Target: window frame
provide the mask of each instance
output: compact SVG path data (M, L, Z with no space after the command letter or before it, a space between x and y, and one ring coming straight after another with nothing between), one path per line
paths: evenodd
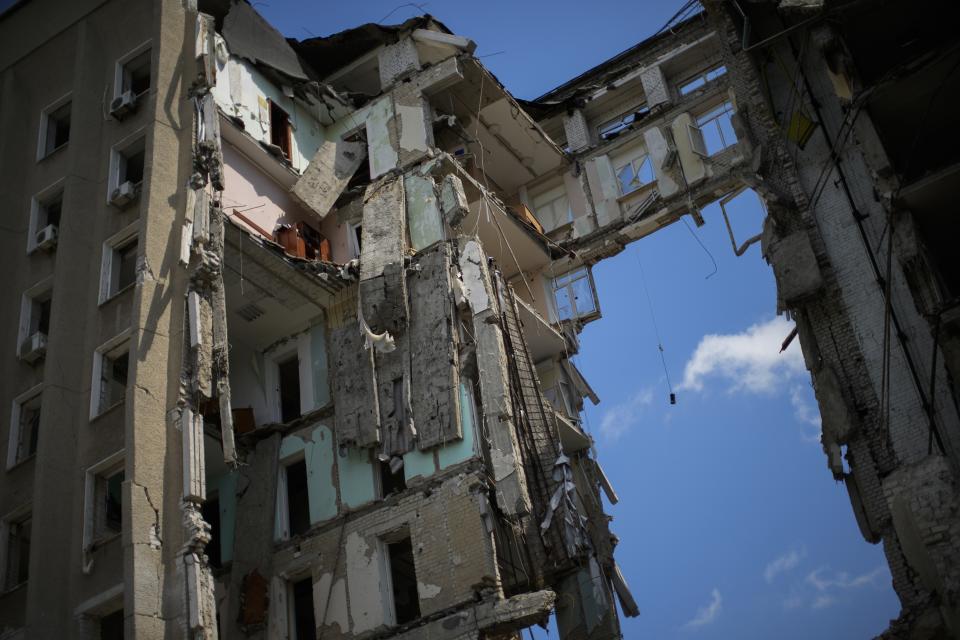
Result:
M68 146L70 139L70 133L68 132L66 141L59 145L47 151L47 145L49 133L50 117L55 112L68 105L70 106L69 115L70 122L68 126L72 126L72 92L68 92L42 109L41 112L38 135L37 154L36 161L39 162L47 158L52 156L57 152Z
M6 470L9 471L35 457L36 451L22 457L19 455L20 451L22 436L21 430L22 426L21 422L22 418L24 405L35 399L40 399L40 414L42 419L43 411L42 400L43 384L39 383L15 397L12 402L10 425L8 432L8 442L6 466ZM40 425L35 428L39 431Z
M137 262L139 261L140 247L139 228L140 224L139 220L132 223L104 241L102 247L100 282L98 304L101 306L136 286L137 281L136 272L136 262L134 266L134 280L121 288L118 281L114 287L114 280L119 278L119 270L120 250L126 248L133 242L137 242Z
M131 202L138 200L146 178L146 158L147 144L146 127L139 129L112 146L110 150L109 171L107 183L106 198L107 205L113 205L113 193L128 179L120 180L121 173L126 173L126 167L122 164L129 160L127 153L136 147L142 145L144 158L141 179L133 184L137 189L136 197Z
M362 221L357 221L355 222L347 223L347 236L348 247L352 257L359 259L361 250L362 240Z
M600 306L596 288L592 274L592 269L586 265L582 265L550 279L551 295L558 323L575 320L584 323L600 317ZM576 297L573 293L572 285L576 282L586 278L592 295L594 310L588 313L581 314L577 312ZM556 294L562 289L567 289L574 313L569 317L565 318L561 317L561 309ZM586 275L577 277L571 275L584 270Z
M734 140L728 143L725 138L720 120L725 116L730 120L730 129L733 130L732 117L736 110L732 100L726 98L700 111L699 115L692 116L693 123L688 126L692 151L698 155L707 158L715 156L736 145L739 141L734 130L733 132ZM715 126L721 142L724 146L711 152L706 137L703 132L706 125Z
M14 591L29 583L29 556L27 560L28 565L27 578L14 584L9 584L10 577L8 572L10 563L9 552L11 529L11 525L20 525L29 520L31 524L30 538L32 539L32 527L33 513L31 504L25 504L4 515L0 521L0 594Z
M39 326L37 331L33 331L35 305L40 299L47 298L52 299L53 289L53 276L51 275L32 286L22 293L21 301L16 350L16 356L21 359L23 355L22 346L26 340L39 331Z
M575 217L568 193L565 184L561 183L543 191L537 195L529 198L530 204L534 214L539 222L543 225L545 234L562 228L573 223ZM566 216L560 223L548 228L546 222L543 212L549 210L551 214L555 213L557 203L563 200L566 204ZM556 218L551 218L550 223L554 222Z
M92 597L79 605L76 610L76 616L87 624L96 624L95 630L83 625L80 629L89 629L88 633L96 632L96 637L100 638L100 622L106 617L123 611L123 602L124 586L122 582Z
M150 83L146 90L134 95L135 99L149 93L154 88L155 76L153 68L152 51L152 40L148 39L135 47L117 59L115 66L113 88L113 98L115 99L121 96L125 91L124 87L126 80L126 66L135 59L144 53L148 52L151 54L149 59Z
M310 572L305 572L292 577L286 578L285 582L286 586L286 591L287 637L291 640L303 640L297 632L296 623L297 623L295 589L296 585L309 580L311 585L311 591L310 606L312 611L314 622L314 637L316 637L317 612L314 605L313 592L315 586Z
M127 396L127 388L130 382L129 375L129 360L131 356L130 330L129 328L99 346L94 352L92 372L90 384L90 422L108 412L115 407L124 403ZM125 386L123 398L110 402L105 406L101 406L101 380L103 373L104 360L125 349L128 360L128 379Z
M97 504L99 502L98 479L108 480L119 472L125 472L125 449L121 449L86 469L84 477L84 512L82 544L82 550L85 558L97 547L121 536L123 532L123 495L121 491L121 531L103 534L98 528L98 522L100 511ZM88 573L93 563L87 557L84 561L84 573ZM125 474L124 482L128 481Z
M691 76L676 84L678 96L684 97L689 95L706 86L711 82L729 73L725 64L720 63L711 66ZM691 86L699 81L699 85ZM721 69L721 73L714 73Z
M287 478L288 468L302 462L306 467L307 461L304 449L300 449L279 460L277 483L277 505L276 510L277 526L275 530L275 541L291 540L295 535L291 533L290 520L290 509ZM313 523L309 521L309 467L306 468L307 480L308 531Z
M646 149L637 149L636 152L627 157L631 158L626 163L614 168L614 174L617 180L618 189L621 196L626 196L637 192L657 182L657 177L653 162L653 158ZM630 181L632 183L640 177L642 171L645 166L649 168L650 179L642 182L637 182L638 185L628 191L624 189L623 182L620 177L621 172L629 166L633 173L634 179Z
M645 101L632 109L622 113L616 117L608 120L597 126L597 135L598 139L601 143L613 140L620 136L623 132L631 130L631 127L645 118L650 112L650 108Z
M50 202L58 197L61 204L61 221L65 191L65 179L61 178L33 195L31 199L31 204L29 220L28 222L27 253L29 255L39 250L36 241L36 234L43 228L50 224L48 219L44 225L39 224L39 219L41 214L41 210ZM57 223L58 230L61 225Z

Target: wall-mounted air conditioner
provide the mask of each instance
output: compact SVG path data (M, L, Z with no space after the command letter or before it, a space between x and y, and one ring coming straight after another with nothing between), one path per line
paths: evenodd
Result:
M58 226L51 224L44 227L37 232L35 238L35 244L38 249L47 250L53 249L56 246L58 238Z
M113 205L122 208L126 206L138 197L139 193L139 186L131 181L126 181L121 184L111 193L110 202Z
M112 100L110 107L110 112L111 116L118 120L121 120L135 111L137 104L137 96L131 91L126 91Z
M31 335L21 343L20 358L25 361L32 364L41 359L45 356L47 341L47 335L41 332L36 332Z

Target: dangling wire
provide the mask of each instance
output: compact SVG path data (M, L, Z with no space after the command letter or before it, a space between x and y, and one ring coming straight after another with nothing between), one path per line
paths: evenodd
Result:
M673 389L672 384L665 359L665 354L660 335L651 298L646 283L644 271L638 253L640 248L635 248L634 255L638 265L642 283L657 341L657 345L669 391L669 400L671 405L676 405L676 395Z

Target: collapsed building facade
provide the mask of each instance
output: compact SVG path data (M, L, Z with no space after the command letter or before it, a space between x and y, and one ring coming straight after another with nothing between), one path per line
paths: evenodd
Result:
M793 317L823 416L823 445L833 477L844 482L865 539L883 543L903 610L889 637L947 637L958 634L958 458L956 285L945 243L954 223L944 213L956 160L947 144L930 151L956 90L957 47L945 24L903 19L899 3L712 2L616 57L533 101L516 101L473 55L475 44L426 15L392 27L370 25L300 42L284 39L245 2L54 2L30 0L0 16L0 162L3 199L21 214L1 240L14 277L1 326L8 348L0 394L12 407L0 501L0 637L511 638L553 613L564 640L621 637L615 600L628 617L639 613L618 566L601 496L616 501L579 420L584 401L598 398L573 362L581 327L601 316L590 267L686 215L703 225L702 207L756 192L769 212L761 235L730 240L738 256L756 242L777 276L777 310ZM883 57L872 50L878 29L890 40ZM903 132L905 108L918 126Z

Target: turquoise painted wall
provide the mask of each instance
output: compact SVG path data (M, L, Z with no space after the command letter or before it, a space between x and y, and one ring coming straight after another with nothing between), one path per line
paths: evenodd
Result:
M328 358L326 344L326 331L324 319L320 319L310 328L310 343L313 378L314 407L319 408L328 404L330 400L330 390L328 378Z
M337 454L341 500L346 507L354 508L375 500L374 469L367 450L350 447L344 447L345 455Z
M434 453L432 449L422 453L419 449L414 449L403 455L404 467L404 475L405 481L409 481L413 478L419 476L428 477L436 473L436 465L434 457Z
M310 519L313 524L332 518L337 515L337 494L333 471L334 459L332 430L322 424L314 427L306 438L296 434L285 437L281 442L279 456L281 462L303 451L307 473L309 510ZM278 512L275 521L275 536L279 538L281 534L279 524L280 520Z

